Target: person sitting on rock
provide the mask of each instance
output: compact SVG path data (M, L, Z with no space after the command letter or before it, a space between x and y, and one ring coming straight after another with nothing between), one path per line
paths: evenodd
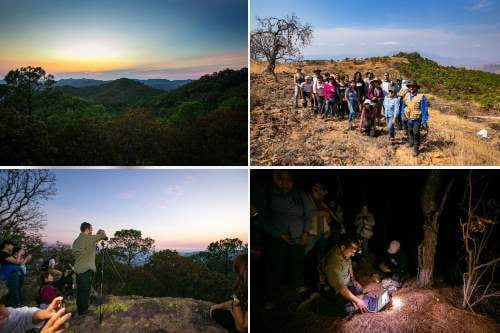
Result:
M45 271L44 273L43 271L40 278L41 282L41 286L39 290L39 305L41 309L46 309L52 302L57 296L57 290L52 284L54 281L54 276L50 273Z
M213 305L210 309L210 317L231 332L247 332L248 328L248 257L246 253L236 257L234 261L234 270L236 274L236 281L233 292L232 300L219 304Z
M300 88L303 108L307 108L308 102L313 110L314 109L313 94L312 96L313 89L313 85L312 80L310 76L305 76L305 81L300 84Z
M420 129L424 126L428 128L427 122L429 116L426 96L418 92L420 87L415 80L410 83L406 85L410 91L405 96L403 100L403 104L402 108L406 119L407 119L408 133L408 140L407 147L413 147L413 156L415 157L419 155L420 139Z
M400 248L400 241L394 240L390 242L389 247L384 255L381 260L380 264L378 266L381 272L382 278L390 278L399 285L403 277L407 272L408 267L407 264L407 257L404 252Z
M361 284L356 281L354 277L351 261L351 257L355 255L359 247L359 243L353 238L349 236L345 236L341 240L338 247L335 247L329 251L322 262L319 266L320 274L320 293L321 297L317 300L314 306L317 311L324 315L346 315L355 311L366 312L367 307L363 300L355 295L361 295L363 291Z
M66 310L63 306L63 297L56 297L46 309L40 309L36 307L24 307L16 308L6 307L5 303L8 290L4 283L0 281L0 333L24 333L32 329L41 329L40 333L62 333L66 332L66 326L71 316L71 313L66 313Z

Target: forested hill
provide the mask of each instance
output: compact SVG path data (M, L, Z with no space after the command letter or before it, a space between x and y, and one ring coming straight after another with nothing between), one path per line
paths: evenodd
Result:
M77 88L69 86L65 86L57 88L61 90L65 93L72 96L77 96L90 99L95 102L111 107L138 106L143 104L155 96L160 95L163 91L152 88L141 83L127 78L122 78L104 84Z
M214 109L218 107L230 106L231 103L235 104L247 103L248 85L248 70L245 68L237 71L228 69L220 72L204 76L197 80L183 86L173 91L164 93L151 100L148 106L163 110L170 110L176 107L185 100L195 101L201 103L206 109Z
M223 71L204 76L175 90L167 92L152 88L130 79L120 79L102 85L78 88L72 87L54 87L55 81L42 68L26 67L10 71L5 78L6 84L0 86L0 161L1 165L247 165L247 130L247 69Z

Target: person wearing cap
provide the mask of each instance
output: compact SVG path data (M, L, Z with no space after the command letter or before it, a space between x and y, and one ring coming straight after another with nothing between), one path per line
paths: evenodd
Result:
M298 101L301 96L301 94L300 85L305 81L304 76L302 72L302 68L299 66L296 67L296 72L294 75L294 96L295 106L297 109L298 105Z
M390 242L388 249L382 258L378 266L381 272L382 278L390 278L396 282L400 283L402 278L407 272L408 266L408 262L407 258L405 254L401 249L400 243L397 239Z
M313 85L311 76L305 76L305 81L300 84L300 88L302 103L303 108L307 108L308 101L312 109L314 108L313 95L312 96L313 89Z
M420 144L420 129L423 125L428 128L427 122L429 117L427 101L425 95L419 93L419 86L416 81L413 81L407 85L409 92L404 96L402 109L407 120L408 134L408 138L407 147L413 148L413 156L418 156Z
M407 86L408 82L408 80L402 80L399 92L397 93L400 104L400 108L399 117L398 121L400 121L398 128L403 130L405 137L407 136L407 130L408 132L407 124L407 120L404 115L403 108L403 100L409 90Z
M388 92L384 99L384 114L387 128L389 135L390 140L393 140L395 136L395 127L399 113L399 107L400 109L398 97L396 95L392 86L388 87Z

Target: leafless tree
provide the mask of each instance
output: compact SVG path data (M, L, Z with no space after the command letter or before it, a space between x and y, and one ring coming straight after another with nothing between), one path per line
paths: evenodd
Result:
M493 285L496 265L500 262L500 257L487 252L489 243L500 214L500 205L495 199L487 200L483 197L489 182L482 186L481 193L476 197L477 193L474 193L474 185L479 182L484 181L484 179L473 178L472 171L469 174L462 207L466 213L465 220L460 221L462 236L465 248L467 268L463 276L463 301L462 306L473 311L474 306L487 299L493 297L500 297L500 290L498 290L498 285Z
M45 223L45 215L41 209L41 204L52 197L56 193L55 184L55 177L49 170L0 170L0 239L7 239L20 240L25 244L40 244L40 232Z
M301 49L310 44L313 37L313 32L310 24L302 24L296 14L284 18L266 17L256 17L257 25L256 29L251 32L250 39L250 54L252 59L257 60L267 60L267 65L266 71L274 75L277 62L299 61L301 58Z

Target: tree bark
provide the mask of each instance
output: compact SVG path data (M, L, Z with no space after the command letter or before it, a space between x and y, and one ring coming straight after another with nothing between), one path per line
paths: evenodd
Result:
M441 170L431 170L426 182L421 198L421 205L424 216L423 229L423 237L422 242L418 248L418 271L417 284L421 287L430 287L433 282L434 262L439 228L438 219L443 209L449 192L453 184L453 180L449 183L443 196L440 204L438 207L437 197L441 184Z

